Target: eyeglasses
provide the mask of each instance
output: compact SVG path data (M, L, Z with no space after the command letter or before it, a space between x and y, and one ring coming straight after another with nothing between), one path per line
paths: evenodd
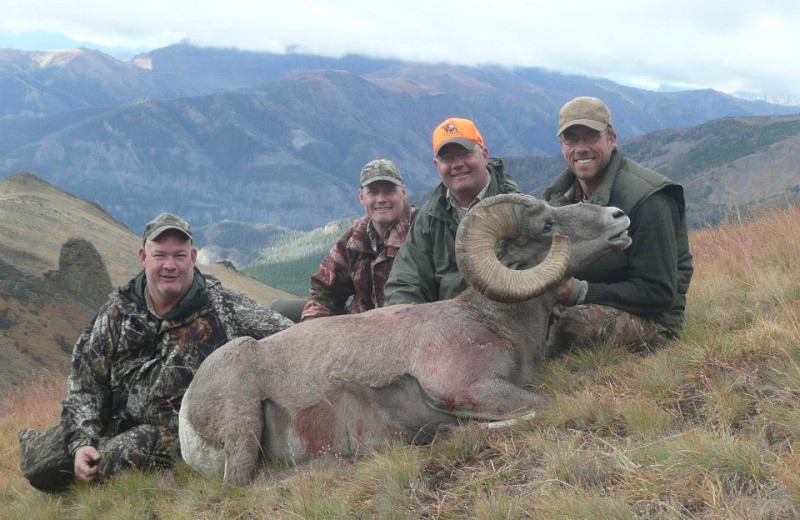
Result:
M454 152L442 154L437 155L437 160L442 163L448 165L453 163L457 158L464 160L468 158L475 150L479 149L478 145L470 149L462 149Z
M564 145L573 146L577 145L582 140L588 145L592 145L598 142L605 133L605 131L596 131L592 130L584 133L582 137L573 133L564 133L558 137L559 141Z

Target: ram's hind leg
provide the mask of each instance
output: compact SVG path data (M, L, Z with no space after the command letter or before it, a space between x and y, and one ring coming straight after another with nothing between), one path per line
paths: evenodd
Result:
M261 404L258 400L247 403L246 410L239 406L237 410L228 409L227 430L221 436L224 442L225 462L223 482L227 484L240 485L250 483L254 476L261 457L262 448L260 442L264 425L264 419Z

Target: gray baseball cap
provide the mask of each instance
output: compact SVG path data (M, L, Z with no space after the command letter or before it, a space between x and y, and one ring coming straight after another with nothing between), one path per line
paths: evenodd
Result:
M559 112L559 124L557 135L558 137L567 129L572 126L578 125L582 125L601 132L608 127L613 127L610 110L603 101L597 98L584 96L575 98L564 105Z
M164 232L168 230L176 230L186 235L188 239L193 241L193 237L191 232L191 228L188 222L182 218L171 213L163 212L146 225L143 232L143 241L154 240Z
M400 186L404 185L401 173L395 164L391 160L383 159L379 159L368 162L363 168L360 175L360 188L377 181L388 181Z

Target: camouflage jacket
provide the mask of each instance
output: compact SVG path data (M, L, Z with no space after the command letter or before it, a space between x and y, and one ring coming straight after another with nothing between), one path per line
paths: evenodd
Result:
M404 212L391 229L383 247L379 252L374 250L369 234L369 218L363 217L344 233L321 263L319 271L311 277L310 296L302 312L302 319L316 318L348 313L358 313L384 305L384 286L391 270L395 257L409 230L411 217L414 208L407 203ZM352 296L349 307L345 309L348 299Z
M61 422L64 433L64 443L70 454L83 445L97 445L98 438L114 436L139 424L162 425L177 434L178 412L184 393L201 362L213 351L235 337L250 336L259 339L289 327L292 321L258 304L243 294L223 288L217 278L195 271L194 281L189 291L177 306L159 319L148 311L145 298L146 280L143 272L124 286L117 288L79 338L74 348L67 396L63 403Z

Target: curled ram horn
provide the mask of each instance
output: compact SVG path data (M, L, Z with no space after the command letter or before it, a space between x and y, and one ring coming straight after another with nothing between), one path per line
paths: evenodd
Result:
M531 269L523 270L509 269L500 262L495 253L495 246L500 240L516 238L520 232L520 223L526 212L526 207L543 203L532 198L516 194L495 197L485 200L470 211L459 228L456 239L456 256L460 272L472 287L491 300L507 303L525 301L541 294L562 281L568 265L571 247L569 238L555 233L551 247L544 261Z

